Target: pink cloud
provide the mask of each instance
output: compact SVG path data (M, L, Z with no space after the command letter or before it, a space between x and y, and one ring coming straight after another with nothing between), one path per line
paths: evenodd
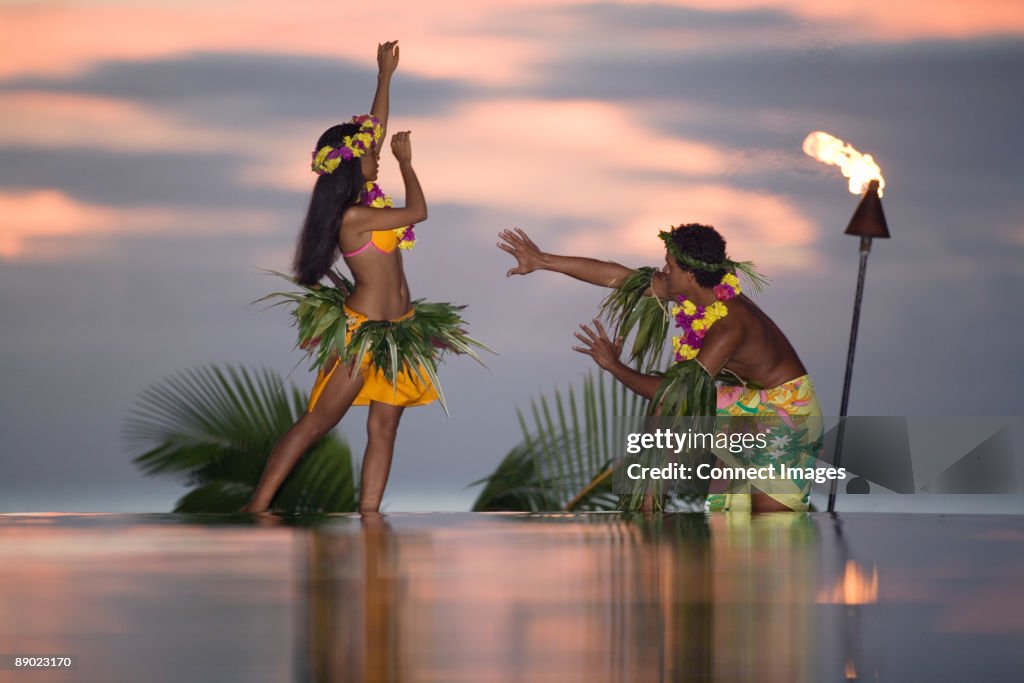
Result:
M147 3L133 6L120 3L28 5L0 9L0 43L5 45L5 58L0 64L0 77L24 74L73 74L97 61L154 59L198 51L219 52L257 52L357 59L372 66L377 42L400 37L404 59L400 68L405 72L499 82L523 77L529 56L535 51L522 39L482 34L474 28L489 9L468 4L376 2L371 12L382 21L367 20L366 9L324 0L312 0L299 5L273 2Z
M52 189L43 189L27 192L0 192L0 214L3 224L0 234L0 259L37 260L60 260L77 254L92 247L91 238L114 234L165 233L178 235L187 234L222 234L226 231L263 233L277 228L274 216L265 212L229 210L184 210L161 207L116 208L79 202L59 191Z
M550 7L542 0L508 0L478 4L448 1L418 4L392 0L373 3L376 24L350 5L326 0L311 0L300 5L262 1L203 3L72 3L8 6L0 10L0 44L4 44L4 58L0 63L0 76L47 73L74 73L98 61L150 59L198 51L225 52L251 51L350 58L372 64L376 41L399 37L406 55L401 70L425 75L462 78L483 83L522 83L537 75L536 64L571 47L561 36L571 37L574 26L562 24L553 36L549 26L537 26L533 35L503 31L509 16L526 16L532 7ZM1019 34L1024 31L1024 10L1018 0L979 0L969 3L936 3L926 0L872 5L853 0L693 0L668 4L716 11L774 9L791 13L809 22L828 22L830 30L846 27L849 40L899 40ZM586 5L588 0L567 0L563 5Z
M429 202L443 202L482 206L535 215L539 221L554 216L592 224L585 233L542 235L555 248L574 253L601 254L614 244L614 254L660 261L663 255L656 231L681 222L708 222L722 228L739 258L756 258L777 268L808 268L818 229L790 199L731 187L726 179L739 164L752 172L765 163L778 170L778 158L764 160L727 149L651 131L626 108L605 102L513 100L466 104L443 118L402 119L402 127L413 130L414 163ZM250 183L307 192L313 184L307 163L282 148L280 160L249 166L242 175ZM402 183L392 160L383 160L380 185L402 203ZM494 232L512 226L479 224L479 230ZM794 152L793 164L807 160Z
M0 143L26 145L44 148L95 148L119 151L153 150L158 151L181 151L226 149L230 146L221 132L185 125L144 106L120 100L88 95L42 92L13 92L0 96Z
M513 100L468 104L442 119L404 119L403 126L412 130L417 164L432 195L450 201L587 217L620 212L647 198L648 174L701 177L725 174L732 165L732 153L710 145L656 133L623 107L606 102ZM402 187L391 166L385 169L388 188Z
M600 257L634 259L657 265L664 260L664 249L656 233L681 223L696 222L714 225L727 239L729 255L736 260L753 260L764 270L799 269L804 272L814 268L815 243L819 232L817 226L789 198L740 189L716 182L697 182L673 186L665 184L650 187L649 200L623 215L614 227L593 229L556 236L554 247L564 252Z

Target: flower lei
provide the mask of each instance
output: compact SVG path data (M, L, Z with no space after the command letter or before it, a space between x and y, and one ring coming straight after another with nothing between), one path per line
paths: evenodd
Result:
M361 124L360 130L355 134L344 138L340 147L325 146L313 152L312 170L319 175L326 173L333 173L343 161L358 158L377 145L383 136L383 130L377 118L371 115L361 115L352 117L351 123ZM367 182L365 188L361 204L373 208L393 207L392 198L385 194L375 182ZM398 240L398 247L405 250L412 249L416 242L414 224L397 228L393 230Z
M723 301L735 298L742 291L736 274L727 273L719 284L713 288L717 301L708 307L700 306L681 295L677 298L678 304L673 305L672 314L678 327L683 330L683 334L672 338L675 362L691 360L697 356L707 332L714 323L727 315L728 311Z
M366 206L374 208L379 208L392 207L393 203L392 198L384 193L379 186L374 182L367 182L363 199L361 203ZM398 247L406 250L411 249L415 246L416 238L414 231L415 224L404 226L392 230L399 240Z

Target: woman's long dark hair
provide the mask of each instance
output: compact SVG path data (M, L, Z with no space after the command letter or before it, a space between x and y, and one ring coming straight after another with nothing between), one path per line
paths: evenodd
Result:
M365 184L359 158L342 161L334 172L320 175L313 189L307 213L297 246L293 266L299 284L307 286L317 283L328 271L338 255L339 228L344 211L360 201ZM333 126L323 133L316 144L317 150L328 144L333 147L341 146L344 137L356 134L360 128L359 124L349 123Z

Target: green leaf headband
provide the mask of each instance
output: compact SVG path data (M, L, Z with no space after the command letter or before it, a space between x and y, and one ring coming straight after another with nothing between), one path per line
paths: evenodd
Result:
M750 261L737 262L730 259L726 256L722 261L715 263L709 263L695 258L683 252L672 238L672 232L677 228L673 227L670 231L659 231L659 236L665 244L668 253L680 263L693 270L700 270L708 272L715 272L722 270L731 273L738 273L744 276L750 288L756 293L761 293L770 281L758 272L754 263Z

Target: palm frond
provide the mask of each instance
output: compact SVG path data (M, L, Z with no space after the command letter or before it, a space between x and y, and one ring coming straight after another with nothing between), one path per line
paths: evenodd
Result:
M749 261L733 262L737 272L741 274L747 281L748 285L753 292L758 294L762 293L764 289L771 282L768 278L758 272L753 262Z
M268 456L280 436L305 412L306 396L294 387L286 388L280 376L269 370L251 372L242 367L220 368L212 365L186 370L144 390L122 424L122 438L136 465L147 475L175 475L196 488L180 500L176 511L191 512L235 510L254 492ZM274 510L293 512L355 510L355 483L351 454L345 441L330 434L314 444L284 484L274 503Z
M647 412L647 401L617 382L610 386L603 374L588 373L579 392L571 387L567 395L556 389L552 401L545 396L530 401L529 409L530 421L517 409L523 440L509 452L491 475L472 484L486 483L472 510L512 510L545 511L566 509L585 510L614 510L619 498L611 493L611 479L600 476L611 467L624 440L622 433L629 418L638 418Z
M283 278L301 288L303 292L274 292L258 299L252 303L275 299L281 299L271 306L290 304L293 323L298 329L298 338L295 348L302 348L308 357L313 358L310 370L321 367L332 352L344 357L348 318L344 315L344 304L355 285L335 268L328 272L330 278L336 285L332 287L318 284L302 285L293 277L275 270L263 269L267 273Z
M640 267L624 278L607 296L602 303L599 314L614 329L613 338L621 337L627 339L633 335L629 348L629 359L639 372L648 373L662 364L669 329L670 315L663 302L655 296L644 295L651 286L654 274L660 270L654 267Z

